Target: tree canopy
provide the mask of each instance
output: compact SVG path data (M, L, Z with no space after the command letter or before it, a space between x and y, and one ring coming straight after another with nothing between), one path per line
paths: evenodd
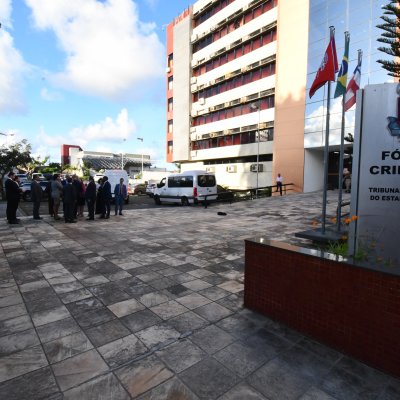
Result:
M28 166L34 161L31 155L31 145L25 140L21 140L23 141L10 145L6 146L4 145L0 147L0 171L3 176L15 168L24 170L28 170Z
M386 60L380 59L376 61L383 66L381 67L388 71L388 75L396 78L400 77L400 62L394 61L400 57L400 0L392 0L382 8L384 14L380 17L383 21L382 25L381 23L376 26L383 31L377 41L386 45L378 47L378 50L392 57L392 60Z

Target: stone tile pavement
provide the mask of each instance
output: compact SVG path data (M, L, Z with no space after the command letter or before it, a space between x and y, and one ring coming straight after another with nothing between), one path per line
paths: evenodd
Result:
M244 238L261 235L298 244L292 233L309 228L320 212L321 192L263 199L229 205L221 204L205 209L198 207L169 207L126 211L123 217L113 217L109 220L81 221L74 225L45 219L37 222L28 217L22 219L20 225L0 224L0 399L104 400L147 399L216 399L225 400L338 399L369 399L392 400L400 398L400 381L371 368L243 307ZM334 212L337 193L330 192L328 210ZM225 211L227 216L218 216L216 211Z

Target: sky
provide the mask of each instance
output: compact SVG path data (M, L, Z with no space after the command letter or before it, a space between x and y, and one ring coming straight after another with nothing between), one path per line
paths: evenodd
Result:
M0 0L0 132L8 136L0 135L0 144L9 144L26 139L31 143L34 156L43 158L50 155L50 162L60 162L60 148L62 144L80 145L84 150L123 153L150 154L154 166L165 167L166 129L166 82L165 78L166 58L165 42L166 38L166 26L192 3L187 0Z

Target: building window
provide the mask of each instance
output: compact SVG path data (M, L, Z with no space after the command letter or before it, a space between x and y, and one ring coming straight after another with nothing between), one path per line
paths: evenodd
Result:
M171 55L168 55L167 62L167 67L171 69L173 68L173 54L169 54Z
M169 120L168 123L168 133L172 133L173 131L173 120Z
M172 154L173 150L173 141L168 141L167 146L167 152L168 154Z
M272 42L276 40L276 26L270 30L250 39L247 41L238 45L237 47L226 52L193 69L193 76L197 77L205 73L210 71L253 51Z
M172 112L173 110L173 98L169 98L168 101L168 112Z
M173 88L173 78L172 76L168 78L168 90L172 90Z

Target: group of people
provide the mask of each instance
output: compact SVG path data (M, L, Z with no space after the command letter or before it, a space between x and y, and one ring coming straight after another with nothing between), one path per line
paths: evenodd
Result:
M100 214L100 218L104 219L108 219L110 215L112 196L112 187L106 175L98 181L98 188L92 176L89 177L89 181L87 185L76 175L68 176L62 181L60 174L54 174L52 179L49 181L45 190L48 196L49 214L56 220L62 219L59 215L61 202L64 216L65 223L73 223L77 222L78 217L83 217L84 207L86 202L88 214L86 220L91 221L95 220L95 214ZM5 187L7 202L7 219L9 224L18 224L19 220L16 216L21 194L18 179L14 172L10 172L5 183ZM40 211L40 206L43 199L43 191L39 181L39 176L35 175L31 184L31 198L33 206L33 219L37 220L41 220ZM115 215L122 215L123 205L128 195L126 186L122 177L120 183L116 185L114 190L115 206Z

